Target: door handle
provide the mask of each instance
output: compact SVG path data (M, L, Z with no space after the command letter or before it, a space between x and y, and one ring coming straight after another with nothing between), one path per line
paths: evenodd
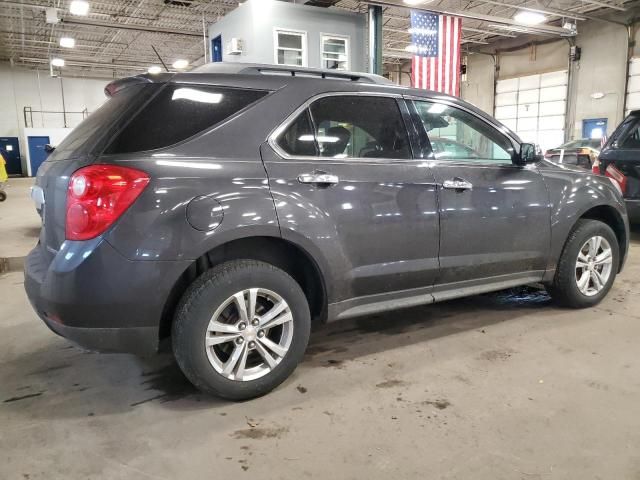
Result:
M443 189L464 190L472 190L473 186L470 182L459 177L454 178L449 180L445 180L442 185Z
M322 172L315 172L313 173L303 173L298 176L298 180L300 183L327 186L335 185L339 183L339 177L335 175Z

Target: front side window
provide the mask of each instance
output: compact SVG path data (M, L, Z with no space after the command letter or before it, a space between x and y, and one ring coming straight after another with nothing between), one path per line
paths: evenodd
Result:
M157 149L173 145L217 124L235 114L245 107L266 95L265 91L213 86L172 84L167 86L161 91L131 120L106 149L106 154L129 153Z
M307 43L306 32L302 32L276 29L274 41L275 43L275 63L278 65L303 66L307 66L307 57L306 53Z
M321 41L321 66L326 69L345 70L349 70L349 41L348 37L333 35L323 35Z
M513 147L508 139L497 130L475 116L462 110L442 103L425 101L414 101L415 108L432 145L434 155L436 159L480 163L512 164Z
M355 158L411 159L408 137L401 114L395 99L375 96L353 96L341 95L325 97L317 100L294 121L278 139L278 144L287 154L307 156L316 156L339 159ZM310 115L311 125L306 124L308 115ZM307 131L311 127L311 136ZM308 144L311 139L313 147Z

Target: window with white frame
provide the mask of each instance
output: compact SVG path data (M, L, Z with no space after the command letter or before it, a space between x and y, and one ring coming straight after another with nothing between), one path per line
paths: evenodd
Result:
M341 70L349 70L349 38L345 36L327 34L321 36L321 68Z
M300 31L279 29L275 29L274 32L274 60L277 65L307 66L307 36L306 32Z

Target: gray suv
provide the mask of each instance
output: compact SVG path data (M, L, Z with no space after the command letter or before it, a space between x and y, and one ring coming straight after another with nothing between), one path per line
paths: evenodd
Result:
M42 218L41 238L25 263L25 287L34 309L51 330L92 351L153 352L163 340L170 339L178 365L199 389L230 399L245 399L265 394L286 379L303 357L312 324L473 295L541 281L560 304L577 308L595 305L606 295L625 260L630 232L621 192L610 179L542 159L531 144L523 144L514 133L467 102L437 93L400 87L374 75L244 64L210 64L188 73L137 76L110 83L105 90L110 99L64 139L39 170L33 196ZM442 149L456 149L435 155L430 138Z

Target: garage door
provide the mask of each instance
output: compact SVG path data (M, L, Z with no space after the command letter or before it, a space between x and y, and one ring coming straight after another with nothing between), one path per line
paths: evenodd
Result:
M543 150L556 147L564 143L564 137L568 75L566 70L560 71L512 78L498 81L496 85L495 106L495 117L517 133L526 142L531 142L539 144Z
M635 57L630 60L629 71L629 76L627 88L626 110L625 117L631 111L640 109L640 58Z

